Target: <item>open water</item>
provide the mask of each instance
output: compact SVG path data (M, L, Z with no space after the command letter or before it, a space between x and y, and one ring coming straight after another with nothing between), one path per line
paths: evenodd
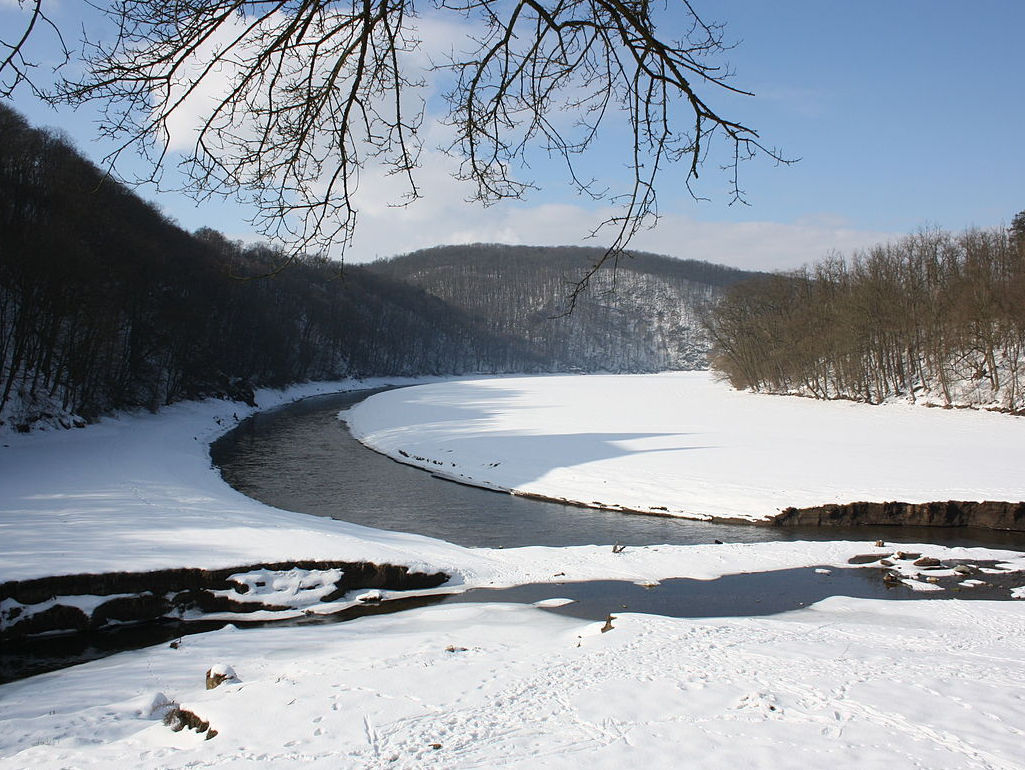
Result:
M917 528L782 528L748 525L731 525L583 508L489 491L442 480L421 469L400 464L363 446L350 435L338 413L380 390L363 390L310 398L249 418L211 446L211 455L226 481L244 494L269 505L383 529L413 532L472 547L687 544L792 540L888 540L1015 548L1025 548L1025 538L1018 534L981 530Z

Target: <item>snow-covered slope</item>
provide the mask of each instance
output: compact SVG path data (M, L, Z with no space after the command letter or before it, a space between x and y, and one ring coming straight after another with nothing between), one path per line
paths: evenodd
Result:
M107 419L80 430L5 435L0 446L0 582L54 575L183 567L216 568L292 559L368 559L436 571L466 562L452 557L464 549L429 538L370 529L298 513L273 510L229 488L211 466L207 443L256 410L236 402L210 400L176 404L156 414L140 413ZM259 391L256 402L264 408L316 393L375 385L351 381L297 386L286 391Z
M719 517L755 520L768 518L785 508L863 501L1025 500L1025 421L1009 415L932 409L898 403L875 406L843 401L829 402L737 392L703 371L654 375L511 378L443 383L375 395L344 414L355 435L368 445L395 458L468 483L592 505L696 518Z
M177 650L164 645L0 687L0 768L102 767L193 768L222 767L368 769L571 768L797 768L824 767L888 770L899 767L1020 769L1025 689L1019 670L1025 651L1025 603L868 601L836 598L798 612L772 617L693 620L618 613L612 630L519 605L448 605L337 626L218 632L184 639ZM189 729L173 732L161 722L169 699L192 711L218 732L211 741ZM240 679L205 691L203 671L220 662L230 664Z

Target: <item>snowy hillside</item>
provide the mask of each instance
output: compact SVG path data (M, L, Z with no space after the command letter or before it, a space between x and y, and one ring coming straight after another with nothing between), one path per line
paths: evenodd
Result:
M598 248L505 246L498 243L433 248L367 266L370 270L421 289L461 311L498 339L515 339L538 356L543 371L569 371L643 372L707 368L709 341L697 318L701 308L729 285L751 274L717 265L648 254L625 257L597 272L577 299L571 314L566 300L576 283L605 252Z

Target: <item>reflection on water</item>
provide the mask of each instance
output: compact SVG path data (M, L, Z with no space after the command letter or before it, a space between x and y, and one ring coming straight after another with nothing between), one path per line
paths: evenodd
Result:
M386 614L443 603L507 603L532 604L554 599L567 599L571 602L542 609L586 621L601 621L628 612L687 618L764 616L803 609L831 596L843 596L868 599L914 600L958 599L1011 600L1010 588L1025 583L1025 573L1013 572L1003 576L986 575L989 586L960 590L955 586L960 577L951 578L945 591L917 592L901 584L889 585L883 581L884 570L874 566L853 568L811 567L726 575L710 580L673 578L648 587L625 581L602 580L578 582L531 584L497 589L479 588L453 594L436 594L393 599L376 604L360 604L325 615L302 615L285 619L247 621L244 616L223 620L166 620L121 626L75 635L39 637L7 642L0 654L0 682L10 681L104 657L122 651L168 642L186 635L219 629L230 623L241 629L268 627L326 625L373 615Z
M650 586L624 581L603 580L557 584L530 584L498 589L476 589L448 598L449 602L494 602L535 603L558 598L572 599L571 603L544 608L552 612L577 618L597 621L620 612L630 612L689 618L762 616L802 609L829 597L838 596L867 599L926 600L957 598L967 600L1012 600L1011 589L1025 583L1025 575L1016 572L1003 576L986 575L989 586L961 590L956 585L960 577L951 579L948 586L939 591L915 591L902 584L887 584L883 579L884 570L877 567L847 568L825 567L805 567L754 573L729 574L710 580L674 578Z
M633 545L776 541L780 540L899 539L905 542L927 542L1025 548L1025 537L1011 533L921 528L783 529L745 525L726 525L573 507L493 492L440 480L421 470L402 465L368 449L351 437L337 413L378 390L315 397L252 417L214 444L210 453L228 483L249 496L273 506L379 528L417 533L472 547L558 546L619 543Z
M203 619L185 620L171 617L137 623L119 624L96 630L69 634L46 635L6 640L0 651L0 684L107 657L118 652L138 649L169 642L174 645L184 636L218 630L228 625L243 629L286 625L291 626L342 622L362 617L396 612L435 604L443 600L445 595L423 595L396 599L376 604L358 604L328 615L304 615L278 620L248 620L242 615L228 619ZM357 589L353 594L366 590Z

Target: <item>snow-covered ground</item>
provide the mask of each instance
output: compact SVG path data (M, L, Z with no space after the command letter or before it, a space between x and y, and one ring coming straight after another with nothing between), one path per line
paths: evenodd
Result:
M754 618L673 618L616 611L611 629L522 604L447 604L330 626L218 631L0 686L0 767L191 767L458 768L695 767L1022 768L1025 739L1025 602L930 600L897 602L834 597L797 611ZM57 574L182 566L220 567L292 559L369 560L451 572L458 587L613 578L651 584L670 577L700 578L810 566L837 571L857 554L881 550L866 542L776 543L637 547L615 553L609 544L569 548L468 549L418 536L385 532L267 508L229 489L210 466L206 443L250 410L223 402L178 405L157 415L127 416L76 431L4 437L0 451L0 581ZM596 428L599 454L621 446L680 451L677 428L657 427L639 417ZM942 559L990 560L1025 570L1025 556L1011 552L906 544L898 547ZM567 447L580 443L580 428L554 408L565 378L536 378L533 392L550 382L555 390L546 400L548 436L568 435ZM217 732L173 731L162 722L174 702ZM481 403L443 404L450 412L465 408L505 430L516 430L482 395ZM206 691L205 671L231 667L238 677ZM296 397L304 390L257 396L262 407ZM262 575L269 591L289 591L289 580ZM616 378L576 378L592 400L591 380L616 384ZM610 391L603 409L631 411ZM524 416L531 411L510 395L503 403ZM812 401L794 400L795 408L818 409ZM509 393L520 393L522 379L508 382ZM662 444L648 433L670 433ZM837 435L833 453L845 452ZM938 415L958 422L959 412Z
M435 540L401 533L387 532L269 508L229 488L211 466L208 443L256 410L237 402L211 401L178 403L156 414L140 413L105 420L83 429L2 436L0 444L0 582L53 575L181 567L216 568L292 559L374 560L436 571L468 565L463 549ZM386 384L372 381L310 384L281 391L258 391L257 402L263 409L314 394ZM386 382L401 384L408 382L393 378Z
M344 414L353 433L366 444L394 458L469 483L600 507L621 508L695 518L765 519L790 506L799 508L860 501L917 503L951 500L1025 501L1025 419L989 412L932 409L906 404L869 405L845 401L819 401L735 391L703 371L657 375L511 378L443 383L375 395Z

